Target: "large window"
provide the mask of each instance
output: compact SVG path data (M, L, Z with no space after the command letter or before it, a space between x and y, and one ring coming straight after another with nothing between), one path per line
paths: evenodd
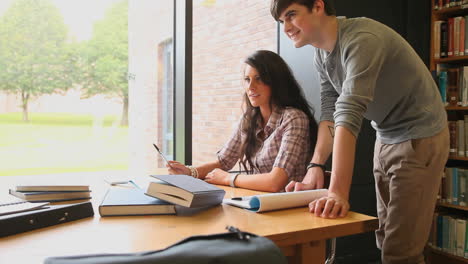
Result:
M172 48L174 9L173 1L140 0L136 1L120 0L9 0L0 2L0 88L0 175L24 175L79 172L120 171L129 170L133 173L147 174L163 164L158 158L151 143L157 143L170 158L173 154L173 55Z
M241 86L242 60L257 49L277 50L276 24L269 14L268 3L263 0L196 0L192 1L116 0L9 0L0 2L0 105L0 175L15 175L94 171L128 170L133 174L147 174L165 165L152 146L155 142L168 158L197 164L214 159L216 152L226 141L241 113L242 90Z

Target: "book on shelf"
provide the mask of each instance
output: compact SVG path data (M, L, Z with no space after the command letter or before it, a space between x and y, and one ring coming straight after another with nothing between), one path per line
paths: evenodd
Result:
M311 201L324 197L326 197L328 193L328 189L318 189L316 190L312 190L293 192L271 193L251 196L241 197L236 197L228 199L224 199L223 203L231 205L250 210L256 212L263 212L284 209L307 206Z
M463 206L467 206L468 204L467 190L468 182L468 169L463 168L451 167L445 167L445 175L443 175L441 185L439 202L447 204Z
M456 239L455 237L456 243L456 252L455 252L457 256L464 257L465 248L466 230L466 224L467 224L465 219L456 219Z
M45 185L18 185L12 188L13 191L24 192L32 192L45 191L52 192L56 191L60 192L69 191L88 191L90 190L89 185L72 185L52 184L49 184Z
M468 19L468 15L464 17L465 22L464 27L465 25L464 31L465 31L464 35L465 37L464 42L465 40L464 45L465 50L464 51L464 55L467 55L468 53L468 25L467 27Z
M102 216L115 216L138 215L147 215L170 214L176 214L175 205L159 199L146 195L141 189L135 188L109 188L104 197L99 207L99 214Z
M445 104L443 105L447 105L448 101L447 100L447 77L448 79L447 72L445 71L443 71L439 73L438 77L438 81L439 91L441 95L442 101ZM436 74L437 76L437 73Z
M151 196L164 200L168 202L191 208L212 206L220 204L225 194L224 190L202 180L186 175L149 175L159 180L155 181L151 181L148 186L146 193Z
M464 130L463 132L465 140L465 152L464 156L467 157L468 157L468 115L464 115ZM468 78L467 79L468 81Z
M441 33L441 24L445 21L435 21L434 24L434 44L433 42L434 50L434 57L435 59L439 59L441 54L440 55L441 45L441 39L440 41Z
M90 191L68 191L64 192L52 191L45 191L27 192L15 191L10 188L9 193L12 195L21 199L32 202L36 202L49 201L49 202L62 201L82 199L87 199L91 198Z
M464 126L465 124L464 120L457 120L457 144L458 144L457 148L457 152L458 156L462 157L465 156L465 136L464 132L465 130Z
M450 140L449 152L449 156L454 157L458 156L457 155L457 146L458 148L457 139L457 125L456 121L448 121L449 130Z
M93 208L91 202L82 203L62 205L52 205L46 208L35 210L0 216L0 237L3 237L37 229L50 226L94 216Z

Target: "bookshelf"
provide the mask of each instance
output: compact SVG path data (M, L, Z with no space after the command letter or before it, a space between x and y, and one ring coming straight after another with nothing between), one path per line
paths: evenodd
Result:
M464 0L457 2L450 0L427 0L431 2L431 20L430 67L431 73L444 68L461 68L457 76L459 78L467 75L462 75L464 71L463 67L468 65L468 54L462 54L464 55L435 58L436 49L438 49L443 45L439 41L444 38L441 35L435 36L435 29L436 21L447 21L446 26L448 30L451 25L455 28L454 21L450 26L448 20L451 18L460 17L464 17L468 15L468 1ZM456 255L448 250L441 250L433 246L428 245L425 250L426 256L426 262L429 264L441 263L448 264L453 264L468 263L468 258ZM460 206L447 201L445 202L438 202L436 208L437 215L447 214L453 216L458 219L468 219L468 206ZM449 121L454 121L462 119L468 114L468 105L464 104L460 105L447 103L446 109ZM457 151L456 155L450 155L447 163L447 167L456 167L468 170L468 155L459 155ZM456 6L447 7L443 7L437 10L435 8L436 3L440 3L444 4L447 3L455 2ZM455 36L452 35L451 43L455 43ZM465 27L468 27L468 20L464 19ZM431 234L430 241L434 243L433 234ZM463 50L460 39L460 50ZM467 34L463 33L465 38L468 38ZM447 83L447 92L449 92L449 87ZM447 96L447 102L449 102L449 96ZM456 36L458 39L458 36L462 37L461 34ZM449 41L447 37L447 47ZM456 47L452 45L454 51ZM459 101L464 100L459 97ZM463 24L461 24L459 33ZM436 216L433 221L436 222ZM434 229L430 232L434 233ZM449 181L445 178L444 181ZM438 27L440 31L443 31Z
M455 205L447 203L442 203L441 202L437 203L437 206L440 207L450 208L464 211L468 211L468 206L465 206Z

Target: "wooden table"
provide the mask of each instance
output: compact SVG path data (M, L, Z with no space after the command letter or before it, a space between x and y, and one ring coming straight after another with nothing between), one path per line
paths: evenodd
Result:
M9 188L15 185L20 181L27 181L32 178L42 177L41 179L67 183L72 179L78 180L91 186L95 216L93 217L15 235L10 237L0 238L0 263L42 263L47 256L55 256L100 253L118 253L154 250L164 248L188 236L224 232L227 225L231 225L243 230L267 237L276 243L289 258L291 263L325 263L325 243L326 239L373 231L378 227L378 218L350 212L346 218L336 219L322 219L308 212L307 207L263 213L256 213L227 205L223 205L197 212L184 213L180 215L109 217L99 217L98 207L106 190L110 187L103 180L104 174L84 174L66 175L0 177L0 198L5 196ZM226 191L226 197L252 195L259 192L242 189L223 187ZM151 179L148 177L136 179L137 183L144 188Z

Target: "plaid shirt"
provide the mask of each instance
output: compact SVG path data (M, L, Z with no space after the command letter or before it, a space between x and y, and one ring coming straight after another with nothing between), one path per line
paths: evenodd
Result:
M305 175L306 171L306 166L311 157L309 130L309 120L305 113L295 108L288 107L283 109L274 108L266 126L264 128L262 133L260 122L256 130L257 139L262 142L251 161L254 165L253 171L255 174L260 173L269 173L274 167L283 168L287 173L289 180L301 181ZM234 167L241 158L243 144L246 139L246 134L242 130L242 118L234 133L221 150L217 152L218 159L221 165L221 169L228 171Z

